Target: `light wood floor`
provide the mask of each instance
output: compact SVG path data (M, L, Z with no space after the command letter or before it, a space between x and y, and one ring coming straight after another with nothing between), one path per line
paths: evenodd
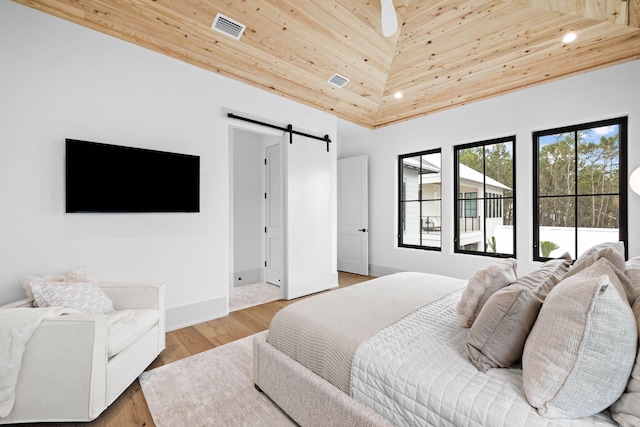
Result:
M224 317L192 326L169 332L166 336L166 348L147 369L152 369L268 329L271 319L281 308L298 300L288 301L280 300L233 312ZM147 405L138 380L136 380L116 401L95 420L89 423L38 423L33 426L79 426L102 427L155 426ZM374 278L370 276L361 276L349 273L339 272L339 289Z

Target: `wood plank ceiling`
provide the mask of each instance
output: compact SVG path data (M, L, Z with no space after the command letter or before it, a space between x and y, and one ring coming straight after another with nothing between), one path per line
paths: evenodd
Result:
M20 3L110 35L334 114L348 121L370 128L380 127L575 74L640 58L640 0L394 0L400 31L386 39L381 33L379 0L371 0L13 0ZM211 25L218 12L247 26L239 41L212 30ZM342 89L326 82L335 72L350 79ZM573 43L563 43L561 39L570 30L579 36ZM400 100L393 96L398 90L404 95Z

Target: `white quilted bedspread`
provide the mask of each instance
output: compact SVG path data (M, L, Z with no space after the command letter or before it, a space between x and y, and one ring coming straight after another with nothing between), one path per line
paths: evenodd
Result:
M416 311L391 326L384 329L360 345L354 357L351 380L351 394L398 426L451 426L462 427L567 426L571 427L616 425L607 413L601 413L589 418L570 420L552 420L541 417L527 402L522 386L522 372L520 368L492 369L485 374L477 370L468 360L465 343L468 330L456 326L455 307L460 298L461 290Z

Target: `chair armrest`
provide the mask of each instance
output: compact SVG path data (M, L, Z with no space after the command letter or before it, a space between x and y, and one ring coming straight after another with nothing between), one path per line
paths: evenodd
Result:
M16 301L0 306L0 308L8 308L29 307L33 307L33 298L26 298Z
M43 320L27 343L23 356L19 379L16 389L16 401L12 412L9 416L12 421L52 419L56 420L86 420L95 418L105 407L107 378L107 336L106 316L101 314L70 314Z
M164 305L165 285L156 283L126 283L102 282L97 284L107 295L113 302L114 309L118 310L133 309L155 309L160 310L163 314L165 309Z
M161 350L165 348L166 319L165 308L165 284L161 283L124 283L102 282L97 284L107 295L112 301L115 310L136 309L155 309L160 311L159 325L158 348Z

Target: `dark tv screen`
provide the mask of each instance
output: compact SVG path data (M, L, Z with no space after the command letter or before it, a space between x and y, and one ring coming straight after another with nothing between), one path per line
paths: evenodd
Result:
M91 212L199 212L200 157L197 156L70 139L66 139L66 213Z

